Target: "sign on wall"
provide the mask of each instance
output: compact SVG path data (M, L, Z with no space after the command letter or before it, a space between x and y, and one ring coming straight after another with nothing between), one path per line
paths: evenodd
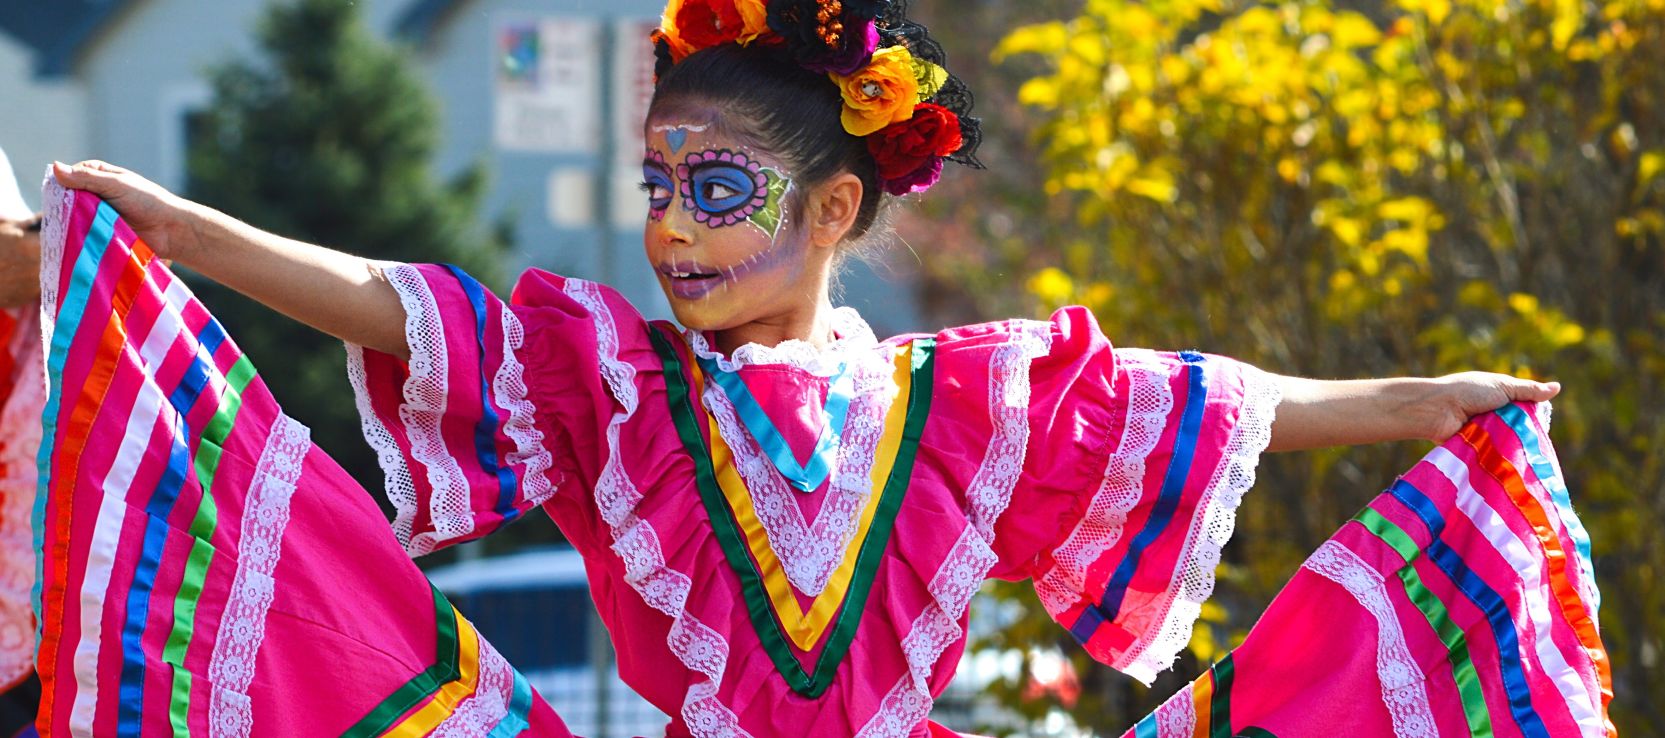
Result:
M596 20L576 18L502 19L495 25L494 102L494 140L497 147L510 151L552 153L579 153L596 151L601 141L601 83L599 65L601 24Z
M612 210L611 218L616 228L640 227L645 221L648 209L645 195L638 190L644 151L643 126L653 94L655 57L650 35L658 25L658 19L641 18L615 21L612 68L612 126L615 134Z

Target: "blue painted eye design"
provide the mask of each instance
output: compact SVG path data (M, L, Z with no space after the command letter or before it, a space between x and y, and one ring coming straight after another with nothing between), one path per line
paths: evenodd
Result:
M726 150L692 153L685 162L677 167L677 176L685 206L694 209L696 221L715 227L722 227L744 222L768 202L768 181L761 166L743 153Z
M667 211L676 188L672 181L670 169L661 155L656 152L651 152L644 162L644 179L641 187L647 193L650 207L649 218L656 221L663 219Z

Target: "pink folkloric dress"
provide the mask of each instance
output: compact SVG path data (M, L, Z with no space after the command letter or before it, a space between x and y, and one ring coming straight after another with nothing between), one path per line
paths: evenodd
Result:
M1048 321L1015 320L879 340L852 309L836 312L836 342L821 351L799 342L716 354L703 336L644 319L613 290L533 270L522 277L507 305L454 267L397 265L387 271L406 308L410 361L349 346L349 362L368 438L377 449L397 513L394 532L414 556L485 535L541 506L584 556L595 601L616 645L623 680L672 717L671 736L909 736L942 730L926 720L966 646L967 603L986 578L1031 579L1044 606L1097 658L1147 682L1187 643L1243 493L1251 486L1280 395L1269 375L1227 358L1112 348L1085 309L1062 309Z
M39 733L48 736L207 736L217 738L317 736L469 736L558 738L569 735L555 712L426 579L394 539L372 497L310 441L309 430L283 413L253 365L213 317L107 204L90 194L52 186L48 185L41 269L47 401L34 427L41 438L33 535L39 555Z

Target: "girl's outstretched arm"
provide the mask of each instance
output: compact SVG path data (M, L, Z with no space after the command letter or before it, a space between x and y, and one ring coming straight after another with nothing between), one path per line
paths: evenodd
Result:
M267 233L215 210L177 196L136 173L103 162L91 161L70 166L54 163L54 176L63 187L90 191L109 203L160 258L173 260L305 324L346 341L408 360L409 348L404 332L405 314L395 289L387 282L377 262Z
M1282 451L1416 439L1443 441L1456 433L1469 418L1516 401L1535 402L1549 400L1561 391L1559 383L1544 383L1499 374L1468 372L1433 379L1413 378L1331 381L1278 377L1283 394L1272 429L1272 438L1268 451Z

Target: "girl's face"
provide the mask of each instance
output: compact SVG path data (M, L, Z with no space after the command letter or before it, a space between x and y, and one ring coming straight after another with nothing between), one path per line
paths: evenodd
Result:
M817 283L824 278L811 262L808 230L797 223L797 188L789 172L777 158L723 132L709 117L651 116L646 126L646 152L643 164L644 186L650 209L644 248L680 324L698 330L721 330L787 313L796 308L812 305L821 290Z

